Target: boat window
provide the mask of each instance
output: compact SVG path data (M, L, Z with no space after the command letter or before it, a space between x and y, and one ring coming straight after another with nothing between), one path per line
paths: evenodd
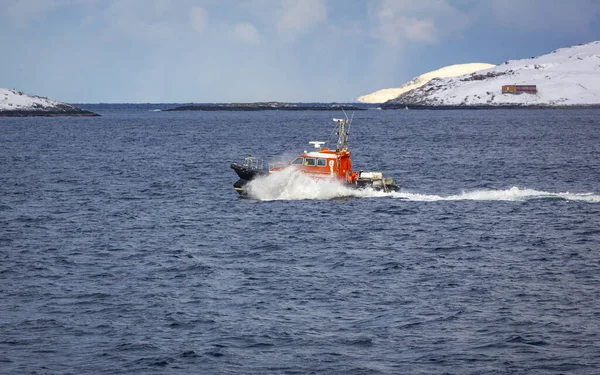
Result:
M327 164L327 162L325 158L318 158L317 161L317 166L326 166Z
M302 157L298 157L292 161L291 164L294 165L302 165L303 163L303 159Z
M316 163L316 159L312 158L307 158L306 157L304 165L305 164L307 166L314 166Z

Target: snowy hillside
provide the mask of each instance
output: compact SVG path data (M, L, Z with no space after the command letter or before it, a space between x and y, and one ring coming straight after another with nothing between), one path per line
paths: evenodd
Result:
M92 113L67 104L47 99L42 97L30 95L15 90L0 88L0 116L33 116L56 115L78 115L91 116L96 115Z
M434 79L420 88L407 92L396 98L385 103L381 108L403 108L407 106L437 107L454 106L461 107L484 106L488 107L523 106L555 107L560 106L600 106L600 41L556 50L546 55L526 59L509 61L491 69L453 78ZM502 94L502 85L537 85L537 94Z
M398 88L391 88L379 90L370 94L359 97L357 101L364 103L383 103L389 100L393 99L406 92L424 85L431 80L435 78L454 77L487 69L494 67L492 64L480 63L469 63L467 64L458 64L444 67L440 69L420 75L405 83Z

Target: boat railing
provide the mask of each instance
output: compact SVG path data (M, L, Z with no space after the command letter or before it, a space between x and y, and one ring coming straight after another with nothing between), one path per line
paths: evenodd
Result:
M244 159L243 166L249 169L263 169L264 164L264 160L261 158L253 157L249 156L245 158Z

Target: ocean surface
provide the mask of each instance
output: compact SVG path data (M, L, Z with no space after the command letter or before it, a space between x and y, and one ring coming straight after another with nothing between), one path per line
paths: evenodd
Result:
M355 169L382 171L402 185L399 193L348 190L336 184L307 182L300 176L263 181L251 199L240 198L231 185L238 179L229 164L251 154L269 161L288 159L331 135L338 112L162 112L168 105L89 105L84 108L102 114L97 118L0 118L0 374L600 374L600 110L361 111L354 114L349 140Z

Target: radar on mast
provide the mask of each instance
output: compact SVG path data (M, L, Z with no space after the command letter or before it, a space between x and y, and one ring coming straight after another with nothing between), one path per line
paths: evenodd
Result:
M313 146L317 149L321 149L323 144L327 143L326 142L320 141L310 141L309 144L315 145Z

